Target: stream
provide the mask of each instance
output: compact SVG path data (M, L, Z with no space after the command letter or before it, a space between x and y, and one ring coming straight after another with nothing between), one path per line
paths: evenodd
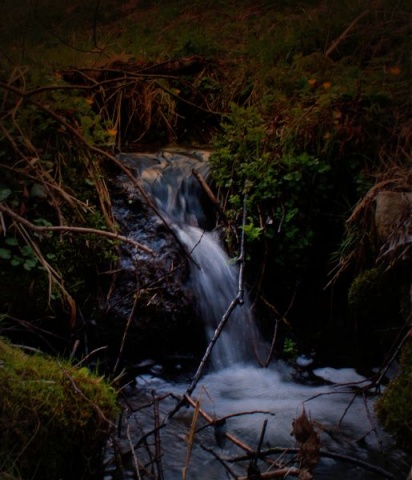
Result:
M153 478L162 480L224 480L230 478L258 478L247 474L252 458L245 458L245 448L256 451L260 442L260 452L266 455L252 462L266 479L279 468L292 468L289 474L278 478L296 478L296 439L291 435L292 421L300 416L304 410L320 440L321 459L311 473L315 479L368 480L385 478L406 479L409 459L394 447L392 438L380 429L374 413L375 396L369 393L359 394L369 381L351 368L334 369L327 366L311 370L311 359L300 357L297 361L305 375L298 375L295 367L283 361L274 361L265 369L255 359L255 352L264 359L270 348L260 336L246 291L243 304L236 306L215 345L205 370L191 396L195 406L186 405L165 422L169 413L185 393L193 378L197 366L178 356L166 365L148 359L142 363L142 370L123 390L123 412L117 436L111 440L106 455L104 480L121 480ZM192 174L193 168L207 179L207 152L181 151L170 150L152 154L134 154L128 157L146 191L191 258L189 285L196 300L196 307L203 322L206 338L210 340L222 317L238 292L239 270L236 261L229 258L210 218L210 210L201 194L201 186ZM224 436L226 432L239 440L240 447ZM212 425L203 418L203 414L208 415ZM158 434L152 432L159 425Z

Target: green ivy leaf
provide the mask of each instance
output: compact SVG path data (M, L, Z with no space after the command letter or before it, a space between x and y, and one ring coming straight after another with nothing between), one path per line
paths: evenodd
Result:
M47 226L52 226L52 223L47 220L43 218L38 218L33 221L33 223L40 226L44 226L49 227Z
M11 257L11 251L8 249L4 248L0 248L0 259L9 260Z
M30 246L26 245L20 249L20 250L23 256L28 257L32 257L34 255L33 250Z
M45 188L41 185L36 183L36 184L33 185L30 191L30 196L31 198L46 199L47 197L47 192Z
M8 237L5 239L5 243L10 246L17 246L18 244L18 240L14 237Z
M11 195L12 191L8 188L6 188L2 187L1 189L0 187L0 201L2 201L6 199Z
M35 266L36 267L38 261L37 258L28 258L24 263L23 268L28 271L32 270Z

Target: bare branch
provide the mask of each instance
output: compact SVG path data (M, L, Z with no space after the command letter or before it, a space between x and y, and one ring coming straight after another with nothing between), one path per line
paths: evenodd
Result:
M161 446L160 433L159 408L159 402L162 398L157 396L155 391L152 391L153 402L154 412L154 424L155 430L154 434L155 438L155 460L157 468L158 476L158 480L164 480L164 476L162 463L161 456L162 458Z
M15 221L20 224L31 230L39 233L56 232L70 232L82 234L91 234L108 238L112 240L115 240L127 243L140 250L142 250L154 256L154 251L148 247L134 240L116 233L92 228L82 227L60 226L39 226L32 223L14 212L3 204L0 202L0 211L5 213Z
M116 372L123 352L128 332L135 313L140 295L138 291L136 291L134 300L133 305L131 310L124 330L120 347L117 359L112 372Z
M337 47L347 36L348 34L353 28L359 20L369 13L369 10L366 10L353 20L350 25L346 28L338 38L334 40L328 49L326 50L325 55L327 57L331 56L330 55Z

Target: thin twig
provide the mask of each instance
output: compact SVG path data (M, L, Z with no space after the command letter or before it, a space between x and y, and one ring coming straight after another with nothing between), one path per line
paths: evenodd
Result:
M287 478L288 475L296 476L300 476L302 472L302 470L295 468L291 467L289 468L284 468L275 470L270 472L266 472L260 473L260 479L263 480L276 478L280 477ZM238 477L237 480L249 480L249 476L246 477L244 476L240 477Z
M393 353L389 359L384 365L381 369L378 377L375 381L374 384L376 385L380 385L382 381L383 378L387 372L389 368L394 361L398 355L403 346L408 339L412 337L412 329L409 325L409 327L406 333L402 338L398 345L394 349ZM408 320L407 320L409 323L412 318L412 314L410 314Z
M70 308L70 325L72 328L75 324L77 315L77 307L74 299L65 288L63 279L59 273L53 268L45 258L37 244L31 237L26 230L25 225L18 223L16 227L21 236L32 249L40 263L48 275L48 298L50 303L52 291L52 284L56 285L60 290L63 295L64 300L67 302ZM2 206L0 202L0 210Z
M239 412L237 413L227 415L214 420L213 424L207 424L197 429L197 433L205 429L213 426L219 421L225 421L228 419L241 416L250 415L260 414L272 416L276 416L276 414L272 412L263 410L254 410L252 411Z
M207 347L204 355L201 361L190 385L187 389L184 396L181 399L176 405L168 414L165 420L166 422L182 408L186 403L186 396L190 396L196 387L203 373L203 371L210 357L213 348L219 337L231 314L235 310L236 306L240 304L240 295L238 294L232 301L229 306L222 318L219 324L215 330L214 334Z
M107 425L113 428L115 428L115 426L113 422L109 419L106 416L96 402L95 402L85 395L79 387L78 387L73 378L70 374L63 366L64 365L59 364L64 376L66 376L73 387L74 391L95 408L96 411L102 420L107 423Z
M200 185L215 207L221 218L226 226L231 229L234 234L236 241L239 241L238 235L236 230L233 225L227 217L223 209L222 208L218 199L209 186L206 181L203 177L196 169L192 169L192 173L198 181Z
M201 443L200 445L202 449L213 455L219 463L221 463L225 469L233 479L237 480L239 478L227 464L224 459L223 459L211 448L206 447L205 445Z
M88 361L90 357L94 355L98 352L100 352L107 349L109 347L107 346L103 346L98 348L97 348L90 352L85 356L76 364L73 366L78 367L79 367L87 361Z
M359 20L369 13L369 10L367 10L363 12L351 22L349 26L345 29L339 37L333 41L329 48L326 50L325 55L327 57L331 56L330 55L337 47L347 36L350 31L356 24Z
M250 454L255 454L255 451L249 446L240 440L232 434L226 432L225 434L226 438L246 452ZM215 423L215 420L201 408L199 406L199 413L208 423L213 424ZM186 393L185 398L186 402L190 404L194 409L198 403L189 396Z
M358 392L355 392L353 396L349 403L347 405L340 419L339 418L338 427L340 428L345 417L358 395Z
M185 480L187 479L187 473L192 453L196 432L197 432L196 427L198 417L201 403L201 399L197 400L195 405L189 434L187 438L188 445L186 455L185 463L182 470L182 479Z
M101 52L102 50L97 44L97 20L98 12L100 5L100 0L97 0L96 3L95 12L94 10L93 27L93 42L95 49Z
M117 359L112 372L116 372L117 369L119 365L120 361L124 348L128 332L136 310L138 301L140 297L139 292L136 292L132 308L129 315L123 334L121 343Z
M258 456L261 450L265 434L268 420L266 418L263 423L261 431L257 449L256 452Z
M364 389L362 397L364 405L365 410L369 421L371 425L372 429L375 434L379 447L382 451L383 448L383 440L378 430L375 422L370 411L369 404L368 406L367 398L365 394L365 390Z
M243 204L242 227L241 233L240 254L238 259L239 267L238 290L239 304L242 305L244 304L244 280L245 258L245 228L246 224L247 204L247 194L245 194Z
M155 441L155 460L157 467L157 471L159 480L164 480L164 476L162 462L162 457L160 435L160 430L159 425L160 427L159 414L159 397L156 396L156 393L153 389L152 394L153 399L154 419L154 425L155 429L154 433Z
M389 480L395 480L395 476L391 473L378 466L357 458L335 452L320 450L319 452L321 457L333 459L353 464L361 467L369 471L376 473ZM287 447L288 448L280 447L274 447L260 452L260 458L263 458L272 454L277 453L295 454L299 453L299 448ZM244 461L251 458L251 453L246 455L240 456L230 460L232 462Z
M277 318L275 321L275 326L272 338L271 346L268 354L263 366L266 368L268 367L272 359L274 351L276 346L277 336L279 321Z
M139 464L134 450L130 432L130 424L127 424L126 432L129 444L131 448L134 466L135 468L135 470L138 480L141 480Z

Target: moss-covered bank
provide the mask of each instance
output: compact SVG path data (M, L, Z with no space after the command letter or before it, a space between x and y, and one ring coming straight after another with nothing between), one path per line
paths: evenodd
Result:
M99 460L117 411L115 391L101 378L96 377L85 368L76 368L67 362L49 359L37 353L28 355L20 349L0 340L0 469L24 479L54 480L59 479L91 479L99 470Z
M385 428L394 435L401 447L410 452L412 451L412 349L412 341L409 339L408 343L404 346L400 362L401 372L389 385L386 391L377 403L377 413Z

